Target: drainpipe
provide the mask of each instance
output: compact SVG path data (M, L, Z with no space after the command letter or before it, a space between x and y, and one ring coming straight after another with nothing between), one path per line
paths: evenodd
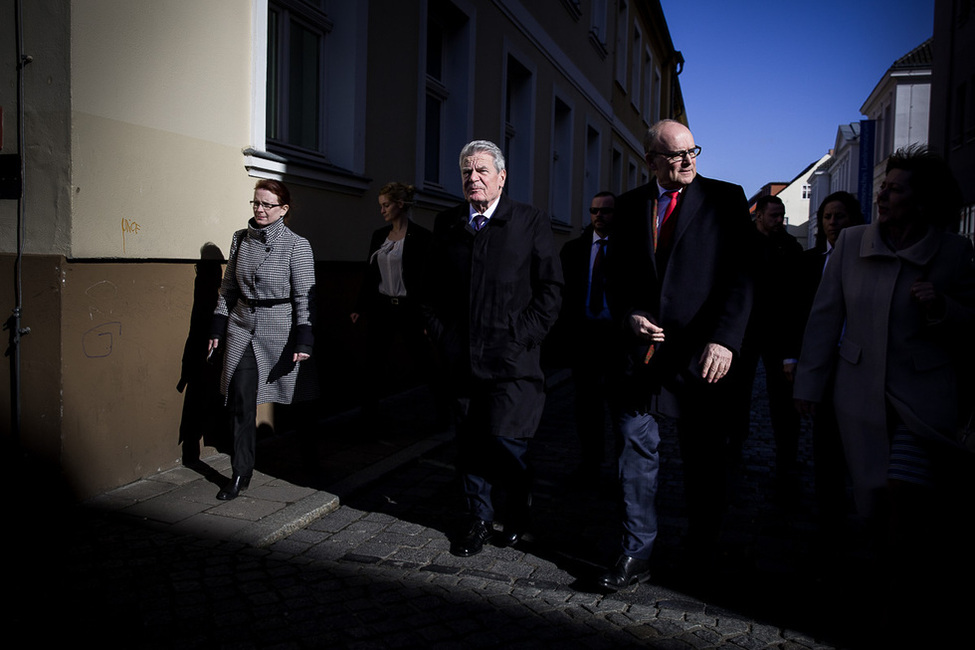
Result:
M18 180L20 185L15 190L17 195L4 197L18 199L17 224L17 249L14 273L15 291L15 306L11 315L4 325L4 329L9 330L9 345L6 355L10 357L11 425L13 447L16 452L20 451L21 416L20 399L20 358L19 347L21 337L30 333L30 329L21 327L22 298L22 264L25 233L26 162L25 143L24 70L33 59L23 54L22 4L21 0L15 0L15 29L16 33L17 89L17 153L19 165Z

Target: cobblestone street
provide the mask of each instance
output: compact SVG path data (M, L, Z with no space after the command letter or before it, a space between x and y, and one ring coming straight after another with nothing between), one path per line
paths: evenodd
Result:
M488 548L466 560L449 555L448 537L462 521L450 435L428 433L433 425L425 392L415 392L386 403L387 427L363 431L357 418L333 419L313 442L286 435L262 441L258 454L265 462L248 492L232 502L216 502L217 473L229 474L229 460L224 454L208 458L203 472L179 468L119 489L77 507L25 508L23 535L5 535L19 596L3 620L29 635L32 644L69 636L107 648L385 648L389 647L730 648L804 648L877 647L878 621L867 586L871 566L856 535L832 557L819 551L813 517L808 431L800 450L805 462L798 496L785 504L774 499L774 457L764 400L755 399L753 432L737 475L718 565L706 573L688 572L680 547L684 525L679 458L671 425L665 422L660 494L661 527L651 583L612 595L596 591L592 582L615 557L618 525L613 471L607 466L597 485L571 484L570 474L578 462L569 381L557 381L551 390L544 422L532 449L537 475L532 534L513 548Z

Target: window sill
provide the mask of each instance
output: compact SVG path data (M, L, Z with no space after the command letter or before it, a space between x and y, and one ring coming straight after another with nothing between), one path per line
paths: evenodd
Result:
M608 54L608 50L606 44L602 41L600 37L596 32L591 30L589 33L589 40L591 44L600 58L601 59L605 60Z
M368 190L372 179L329 164L323 160L317 161L309 157L285 156L275 153L246 147L243 151L245 168L250 176L293 181L302 185L360 196Z

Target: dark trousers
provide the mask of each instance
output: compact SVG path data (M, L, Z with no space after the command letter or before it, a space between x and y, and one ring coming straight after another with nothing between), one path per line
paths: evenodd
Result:
M252 346L248 345L236 368L230 384L230 398L233 420L233 443L232 466L233 474L245 477L251 477L255 463L257 393L258 389L258 368Z
M677 422L677 430L682 460L685 492L688 514L688 544L693 551L708 551L714 548L718 538L727 503L727 427L713 411L713 406L702 404L698 411L681 415Z
M495 504L495 489L499 489L504 495L502 518L506 527L523 532L528 524L531 495L531 471L528 459L528 439L505 438L484 433L459 436L461 468L463 487L470 515L475 518L493 522L497 515Z
M793 474L797 468L800 417L795 407L792 395L792 386L783 372L783 360L762 347L758 340L752 346L744 345L739 361L740 365L729 378L737 384L738 396L735 405L738 419L735 430L732 434L732 442L739 450L750 433L751 397L759 359L764 364L769 411L776 447L776 469L779 477Z
M581 327L580 335L574 345L572 375L575 391L575 421L581 449L581 466L596 473L604 459L606 418L608 409L614 400L613 372L618 353L615 347L616 327L612 321L587 320Z
M710 554L715 550L727 506L727 494L729 463L729 440L733 431L729 423L729 414L738 406L736 384L730 375L714 384L708 384L696 376L696 369L686 380L677 398L680 406L676 425L682 461L685 493L688 515L688 547L690 552Z
M658 531L657 517L655 500L658 482L660 434L656 420L645 408L624 408L615 416L618 453L618 469L623 505L623 532L621 546L622 554L639 559L649 559Z
M424 334L420 315L414 302L407 298L397 298L395 303L389 297L380 295L376 298L374 307L366 318L366 338L368 367L366 369L366 379L371 385L369 389L373 396L387 388L383 384L390 371L393 353L396 349L397 338L401 340L413 366L411 370L428 380L433 376L432 347Z
M509 528L523 532L527 529L531 499L532 471L528 456L529 439L537 428L544 402L544 381L520 379L503 381L473 380L456 398L455 409L458 450L458 467L470 516L492 522L498 517ZM502 493L503 498L498 500L495 489ZM500 504L500 512L495 511Z
M825 391L823 400L818 404L813 422L813 464L815 483L815 490L820 526L826 534L838 534L841 530L848 511L846 492L846 481L847 471L842 443L832 399L832 384Z

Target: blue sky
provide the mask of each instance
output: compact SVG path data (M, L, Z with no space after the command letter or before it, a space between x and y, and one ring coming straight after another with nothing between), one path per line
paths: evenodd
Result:
M934 0L822 0L815 2L792 0L660 0L674 45L686 59L680 81L690 126L703 151L697 163L700 174L741 184L749 198L767 182L789 181L833 147L838 125L862 120L859 109L891 64L932 35Z

